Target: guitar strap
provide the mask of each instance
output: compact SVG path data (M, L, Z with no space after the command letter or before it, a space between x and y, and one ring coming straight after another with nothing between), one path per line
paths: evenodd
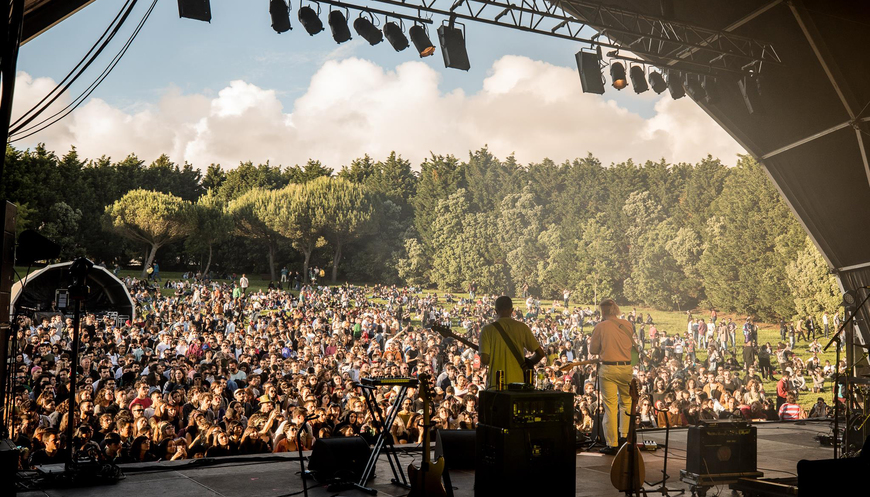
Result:
M519 351L516 347L512 340L510 340L502 326L496 321L492 323L499 333L502 339L505 343L517 361L521 369L525 370L525 358Z

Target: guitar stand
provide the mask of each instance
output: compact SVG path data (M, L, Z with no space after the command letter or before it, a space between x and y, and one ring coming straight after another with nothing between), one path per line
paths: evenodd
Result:
M385 416L377 404L374 393L377 387L361 384L357 384L362 390L365 401L372 415L374 428L380 426L373 448L359 482L354 484L353 487L369 494L376 495L378 490L365 486L374 471L376 463L382 451L386 445L387 460L393 473L392 484L408 489L411 487L403 471L395 449L391 433L391 429L401 405L407 394L407 386L401 386L389 414Z

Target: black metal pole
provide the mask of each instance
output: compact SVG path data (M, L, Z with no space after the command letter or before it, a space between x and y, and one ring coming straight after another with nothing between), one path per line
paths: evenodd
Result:
M80 316L81 300L75 298L72 348L70 356L70 377L68 421L66 429L66 436L67 442L66 453L66 471L70 470L73 464L74 451L73 442L73 437L75 424L76 394L76 382L78 362L78 353L80 345Z
M5 146L8 141L8 134L13 102L18 53L23 23L24 0L11 0L6 3L10 9L5 13L9 16L5 30L1 34L5 35L2 40L3 45L0 63L0 81L2 81L2 95L0 95L0 134L4 148L3 152L0 156L0 185L3 184L4 167L5 163Z

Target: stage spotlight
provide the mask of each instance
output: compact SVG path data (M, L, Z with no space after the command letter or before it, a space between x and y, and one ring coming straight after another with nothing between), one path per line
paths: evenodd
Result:
M210 22L211 18L210 4L210 0L178 0L179 18L186 18Z
M396 23L388 22L384 26L383 31L384 35L393 48L398 52L402 51L408 47L409 43L401 28Z
M702 86L701 82L698 76L688 76L685 87L686 91L692 100L698 102L702 100L706 100L707 96L706 92Z
M438 29L439 41L442 51L445 67L458 69L467 71L471 68L465 44L465 40L462 29L454 27L455 21L451 18L449 24L442 24Z
M710 76L705 76L702 81L701 85L704 90L706 94L706 103L711 104L716 104L719 100L719 90L715 79Z
M627 87L626 73L623 63L618 62L611 63L610 71L612 82L612 86L618 90L621 90Z
M576 53L575 57L581 81L582 92L586 93L603 94L605 90L604 85L604 79L601 71L600 58L597 52L585 52L581 50Z
M667 74L667 79L666 79L669 92L674 100L681 98L685 95L685 91L682 84L681 80L681 76L679 73L672 71L668 71Z
M749 76L746 76L737 82L749 114L764 114L764 109L761 101L760 86L760 82L757 75L753 75Z
M344 14L337 10L332 10L328 16L328 23L330 26L334 40L339 44L347 41L351 39L351 34Z
M383 34L370 20L363 17L358 17L353 24L355 31L372 46L376 45L383 41Z
M645 75L644 69L640 66L631 66L629 73L630 79L635 93L639 94L647 91L649 87L646 80Z
M298 16L299 20L308 34L312 36L324 30L322 22L319 18L317 13L309 6L304 6L298 10Z
M287 4L284 0L270 0L270 7L269 9L272 21L272 28L279 34L292 29L289 16L289 8Z
M415 25L409 29L409 35L411 40L414 44L421 58L433 55L435 51L435 48L428 36L423 26Z
M652 71L649 76L649 83L651 87L657 94L661 94L663 92L667 89L667 84L664 79L660 72Z

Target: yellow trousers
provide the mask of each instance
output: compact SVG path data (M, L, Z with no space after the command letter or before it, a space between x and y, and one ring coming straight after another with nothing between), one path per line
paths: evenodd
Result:
M628 365L602 365L600 367L600 377L601 399L605 409L603 426L605 438L608 445L614 447L618 446L618 430L623 437L627 437L630 419L627 412L631 405L629 393L629 387L632 377L632 367ZM622 418L618 424L618 412L622 410Z

